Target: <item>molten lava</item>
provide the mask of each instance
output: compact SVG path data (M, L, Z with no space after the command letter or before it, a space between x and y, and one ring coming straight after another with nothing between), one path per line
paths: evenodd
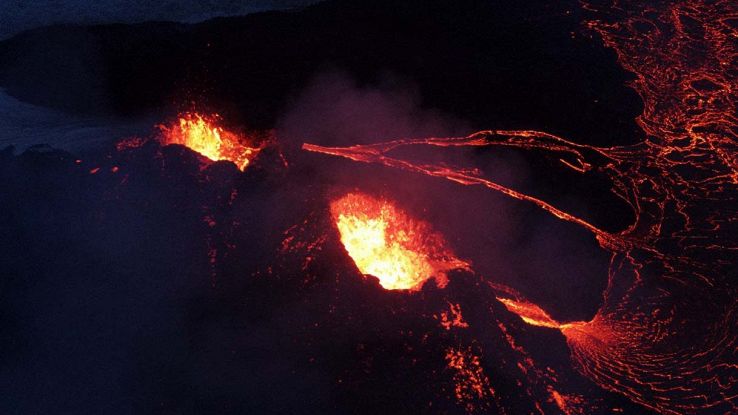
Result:
M449 348L446 353L446 359L448 363L448 367L454 371L454 378L455 384L454 393L457 400L460 404L464 405L467 413L471 413L476 410L475 401L479 401L488 404L479 409L488 409L490 399L495 397L495 391L490 385L489 379L485 373L479 357L472 352L471 348L463 349Z
M183 145L213 161L226 160L233 162L242 172L256 156L261 148L247 145L245 138L224 129L218 125L219 118L218 114L208 117L195 113L187 113L179 117L178 122L170 126L158 126L162 132L162 141L164 145L175 144Z
M567 326L556 321L544 310L537 305L527 301L521 300L515 300L501 297L497 297L497 300L501 302L509 311L518 315L525 322L531 325L552 328L561 328Z
M453 256L441 236L431 230L428 224L413 219L388 201L373 198L366 195L351 193L331 202L331 214L340 233L341 240L346 250L362 273L375 276L385 289L419 290L428 278L435 278L437 284L442 287L447 283L446 271L457 268L465 268L469 265Z

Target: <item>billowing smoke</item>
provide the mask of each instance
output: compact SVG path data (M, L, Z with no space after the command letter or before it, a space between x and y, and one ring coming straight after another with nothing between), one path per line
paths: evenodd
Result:
M305 139L325 145L341 145L360 144L412 137L464 135L472 131L471 127L462 120L430 108L423 108L420 92L410 83L387 73L380 81L367 85L362 85L346 72L334 70L320 73L312 80L291 104L278 125L279 134L290 142L300 146Z

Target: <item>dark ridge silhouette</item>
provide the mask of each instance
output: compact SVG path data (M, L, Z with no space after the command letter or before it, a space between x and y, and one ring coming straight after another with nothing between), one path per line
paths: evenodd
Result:
M615 62L615 54L601 45L583 25L583 12L576 1L495 2L466 0L460 2L416 0L398 3L393 1L327 1L298 12L267 12L240 17L218 18L199 24L146 23L133 25L57 26L32 30L0 43L0 84L9 93L25 101L77 112L134 114L153 109L187 105L191 100L227 110L256 127L271 127L287 105L312 76L328 68L344 69L363 83L373 84L385 79L396 79L416 85L424 105L466 119L476 128L525 129L544 130L584 142L606 145L636 142L640 134L633 120L642 108L636 93L624 86L629 77Z

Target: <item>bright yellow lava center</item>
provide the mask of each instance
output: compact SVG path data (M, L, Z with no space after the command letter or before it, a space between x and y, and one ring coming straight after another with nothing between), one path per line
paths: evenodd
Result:
M162 127L165 144L181 144L195 151L213 161L224 160L232 161L242 171L246 168L259 149L242 144L240 137L216 125L217 116L212 117L212 119L206 118L198 114L187 114L179 118L178 126L168 127Z
M439 286L444 286L446 281L445 271L452 268L465 266L466 264L454 258L445 247L443 239L432 232L427 224L414 220L385 200L379 200L360 194L349 194L331 203L331 209L344 247L362 273L377 277L381 285L387 289L398 289L419 290L427 279L435 276Z

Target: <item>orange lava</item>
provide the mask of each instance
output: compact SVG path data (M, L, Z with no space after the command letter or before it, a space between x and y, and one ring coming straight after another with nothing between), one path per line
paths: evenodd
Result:
M502 302L509 311L520 316L522 320L528 324L536 326L560 329L566 326L566 324L562 324L550 317L548 313L537 305L527 301L521 300L515 300L501 297L497 297L498 301Z
M248 145L245 138L224 129L218 125L219 118L217 114L209 117L194 113L185 113L179 117L178 122L170 126L158 126L162 132L162 141L163 145L176 144L183 145L213 161L226 160L233 162L243 172L249 164L256 156L261 148Z
M341 241L361 273L376 276L384 289L419 290L428 279L435 278L437 285L443 287L447 282L446 271L457 268L466 268L467 264L453 256L442 237L433 231L427 223L415 220L387 200L377 199L362 194L352 193L331 202L331 214L340 233Z
M460 304L449 303L449 312L444 312L446 311L440 313L440 324L445 330L449 330L453 327L460 328L468 328L469 324L465 321L464 321L462 313Z
M490 382L481 364L480 358L472 352L471 348L449 348L446 353L447 368L454 370L454 395L459 403L464 405L467 412L469 413L473 412L477 409L487 409L484 407L489 405L489 400L494 397L495 393L494 389L490 386ZM478 408L475 404L482 406Z

